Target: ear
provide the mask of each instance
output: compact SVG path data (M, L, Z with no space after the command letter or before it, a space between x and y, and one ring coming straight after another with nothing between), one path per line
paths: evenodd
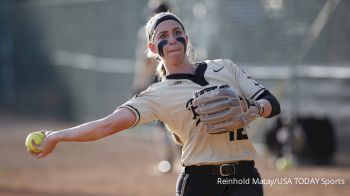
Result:
M157 54L158 54L157 47L154 45L156 44L154 44L150 42L149 44L148 42L148 46L152 53Z

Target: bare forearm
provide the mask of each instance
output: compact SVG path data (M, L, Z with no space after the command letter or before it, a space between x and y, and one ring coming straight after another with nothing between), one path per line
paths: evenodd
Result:
M75 127L70 128L55 132L54 134L58 142L62 141L75 142L83 142L94 141L108 136L123 130L131 127L133 121L128 121L124 120L129 117L120 113L117 116L114 112L113 114L101 119L85 123Z
M267 118L265 117L267 117L271 114L272 108L272 107L269 101L264 99L260 99L262 100L258 100L261 104L262 102L263 108L263 114L262 112L261 117Z
M279 114L280 114L280 106L279 102L269 91L265 91L262 95L259 96L257 101L258 101L263 104L264 112L260 115L265 118L270 118L275 116Z
M112 127L105 123L103 119L102 119L94 121L88 122L78 126L66 129L59 131L56 133L58 141L68 141L81 142L85 142L97 140L103 138L116 132Z

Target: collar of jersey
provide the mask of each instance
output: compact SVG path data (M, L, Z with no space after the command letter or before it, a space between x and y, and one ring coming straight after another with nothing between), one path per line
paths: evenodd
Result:
M199 62L201 63L197 63L197 68L194 75L192 74L186 74L180 73L167 75L166 78L167 79L186 79L190 80L195 83L200 85L201 86L205 86L209 84L205 79L204 74L207 68L207 64L204 62Z

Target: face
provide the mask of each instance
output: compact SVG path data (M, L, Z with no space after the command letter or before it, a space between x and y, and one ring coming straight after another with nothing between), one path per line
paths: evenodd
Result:
M159 54L164 61L171 63L178 63L184 60L186 56L186 50L188 38L184 31L179 23L173 20L167 20L162 22L156 27L154 35L153 42L149 44L149 46L152 52Z

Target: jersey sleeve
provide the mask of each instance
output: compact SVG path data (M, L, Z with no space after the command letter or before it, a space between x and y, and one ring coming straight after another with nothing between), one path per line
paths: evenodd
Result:
M152 100L152 97L157 97L151 94L153 93L146 90L127 101L119 107L116 109L121 108L127 108L132 111L135 115L136 116L136 120L133 126L132 127L139 125L145 124L154 120L157 119L157 112L156 107L157 109L156 101Z
M254 100L265 91L265 87L260 84L254 79L241 67L235 64L230 60L224 60L227 66L228 66L234 77L234 82L236 87L237 86L242 94L244 96L253 100Z

